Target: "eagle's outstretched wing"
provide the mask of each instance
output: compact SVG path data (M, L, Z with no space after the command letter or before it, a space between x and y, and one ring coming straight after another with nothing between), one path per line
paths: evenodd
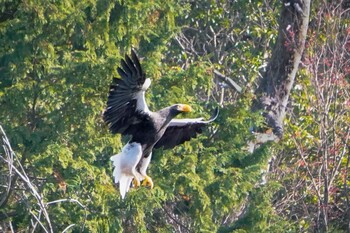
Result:
M107 107L103 114L103 119L109 126L112 133L130 134L132 130L130 126L134 125L143 118L148 117L149 110L145 100L145 92L149 87L151 82L149 78L146 79L146 75L142 70L138 57L132 49L131 54L131 58L126 55L125 60L121 60L121 66L117 70L121 78L113 78L113 83L111 84L107 103Z
M164 134L160 140L155 144L154 148L158 148L163 147L164 149L168 149L172 148L189 140L196 137L198 133L201 133L203 128L208 124L213 121L217 118L219 111L217 107L214 113L209 120L205 121L201 118L189 119L172 119Z

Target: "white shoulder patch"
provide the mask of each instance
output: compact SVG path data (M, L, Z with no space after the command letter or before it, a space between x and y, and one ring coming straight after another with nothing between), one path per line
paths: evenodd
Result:
M145 98L145 92L149 87L151 84L151 80L148 78L147 78L144 83L140 91L135 95L135 99L137 100L137 104L136 109L140 111L142 111L146 113L149 113L150 111L147 105Z
M151 84L151 79L149 78L147 78L144 83L141 89L144 91L146 91L148 89Z

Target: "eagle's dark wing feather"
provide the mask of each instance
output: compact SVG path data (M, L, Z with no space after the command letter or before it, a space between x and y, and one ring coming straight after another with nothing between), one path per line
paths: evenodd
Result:
M103 114L103 119L109 126L112 133L130 134L132 132L128 128L132 125L138 122L138 118L141 114L145 114L149 111L145 100L144 94L150 84L150 81L143 72L139 60L133 50L131 53L131 58L126 55L125 60L121 60L121 67L118 67L117 70L121 78L113 78L113 83L111 84L107 103L107 107Z
M209 120L205 121L201 118L193 119L173 119L170 123L161 139L155 144L154 148L158 148L162 147L165 149L169 149L190 140L192 138L196 138L197 134L202 133L202 129L208 124L213 121L217 118L219 111L217 107L214 113Z

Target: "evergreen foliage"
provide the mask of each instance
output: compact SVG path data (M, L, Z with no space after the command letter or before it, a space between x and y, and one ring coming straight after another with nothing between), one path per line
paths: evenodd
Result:
M295 221L291 218L294 209L285 207L282 211L276 204L280 202L287 183L294 181L295 174L287 168L301 162L293 157L297 150L291 139L298 140L303 148L310 148L310 161L318 160L310 145L317 143L318 128L312 122L319 120L321 112L313 111L310 115L307 108L314 103L317 93L312 85L314 74L304 69L300 83L304 88L293 97L293 115L286 121L289 128L283 145L267 144L250 153L247 148L248 142L254 140L251 129L264 126L262 115L250 112L258 75L264 68L265 60L276 37L277 20L281 3L274 1L211 1L185 1L80 0L49 0L1 0L0 5L0 124L6 132L13 149L35 187L42 196L44 203L50 203L47 208L54 232L61 232L69 227L74 232L291 232L312 229L313 217L305 218L305 222ZM218 120L197 138L171 150L155 150L148 172L155 184L154 190L144 187L131 190L123 201L113 183L110 156L119 152L128 139L110 134L101 117L107 100L108 88L120 60L131 48L135 48L139 55L144 58L141 62L147 74L152 80L152 85L146 96L152 111L175 103L189 103L195 111L189 117L208 114L218 105L223 92L222 106ZM41 226L32 226L33 216L40 213L37 201L21 178L14 175L11 192L6 200L0 203L0 230L9 230L11 225L16 232L38 230ZM289 174L275 173L267 184L262 184L261 179L270 158L275 154L288 161L279 165ZM220 70L245 88L242 94L223 88L213 77L213 69ZM0 150L0 182L5 183L8 170L3 159L5 151ZM333 103L331 114L350 106L344 96ZM344 179L349 178L349 157L343 155L340 171ZM315 198L315 192L306 189L308 205L315 206L322 200ZM349 121L348 110L336 127L340 138L345 138L340 129ZM347 182L336 176L333 185L348 193ZM344 84L340 89L348 98L349 86ZM346 195L341 195L342 207L346 207ZM323 30L320 34L325 42L330 43ZM350 69L347 65L343 76L348 78ZM345 214L340 228L345 229ZM307 180L306 170L303 170L303 179ZM1 185L0 193L5 193L5 187ZM304 217L299 211L298 220ZM310 48L310 57L315 55ZM329 141L335 145L337 139ZM241 214L244 206L246 213Z

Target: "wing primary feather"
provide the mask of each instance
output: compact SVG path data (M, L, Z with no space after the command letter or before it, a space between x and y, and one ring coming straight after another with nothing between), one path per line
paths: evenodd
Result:
M132 76L132 72L129 67L125 60L123 58L121 61L122 68L127 75L128 79L129 78Z
M109 126L112 133L120 133L123 135L131 133L132 134L137 132L135 129L135 123L142 117L137 112L141 110L147 115L149 111L144 95L146 90L150 84L150 83L143 72L138 58L135 52L132 49L131 56L125 55L125 59L121 59L119 67L117 68L117 72L121 78L113 78L112 84L110 86L106 109L103 114L103 119Z
M129 68L132 72L133 76L136 76L137 78L137 71L133 62L128 55L125 55L125 60Z
M141 65L137 56L134 50L131 51L131 56L136 68L138 76L144 78L144 77Z
M212 115L208 121L207 120L208 123L213 121L218 117L219 113L219 107L216 107L213 114Z
M124 70L119 67L117 69L118 74L124 79L127 78L127 75L124 71ZM115 77L114 80L116 79Z

